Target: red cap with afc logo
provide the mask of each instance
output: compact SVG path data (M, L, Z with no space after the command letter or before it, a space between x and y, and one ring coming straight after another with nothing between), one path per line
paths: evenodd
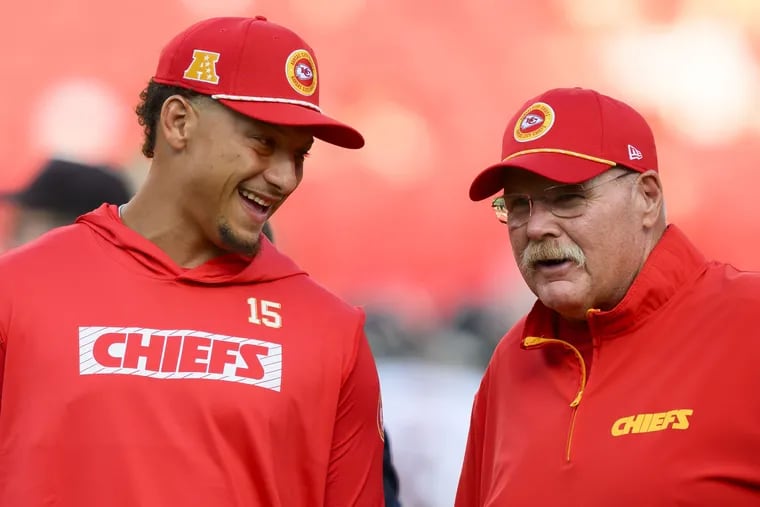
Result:
M472 182L469 193L471 199L477 202L503 190L503 174L505 169L513 168L526 170L561 183L578 183L594 177L614 166L619 165L641 172L658 169L656 150L653 134L645 119L629 105L590 89L576 88L556 88L548 91L526 102L508 124L503 138L502 161L482 171Z
M212 18L194 24L172 39L162 50L153 81L158 83L186 88L209 96L235 111L255 119L273 124L310 127L315 137L332 144L347 148L360 148L365 144L362 135L353 128L323 114L319 104L319 76L316 58L312 49L301 37L285 27L269 22L262 15L253 18L233 17Z

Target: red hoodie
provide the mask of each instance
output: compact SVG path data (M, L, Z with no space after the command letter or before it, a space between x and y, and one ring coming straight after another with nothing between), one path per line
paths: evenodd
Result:
M378 375L363 331L364 315L317 284L262 236L262 250L253 260L236 255L224 256L189 270L177 266L156 246L120 222L115 206L104 206L78 220L0 258L0 507L117 507L213 507L379 506L383 505Z
M760 505L760 336L758 316L760 309L760 274L741 272L728 265L706 261L677 228L670 226L621 302L609 312L589 311L586 324L572 327L540 303L504 337L496 349L475 399L467 447L456 502L457 507L529 506L534 507L627 507L716 506L745 507Z

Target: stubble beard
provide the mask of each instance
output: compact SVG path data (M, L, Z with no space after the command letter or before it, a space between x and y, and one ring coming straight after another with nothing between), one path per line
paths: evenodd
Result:
M226 222L221 222L218 226L218 232L223 244L229 252L238 253L250 257L257 255L261 247L261 242L258 238L253 241L247 241L237 236Z

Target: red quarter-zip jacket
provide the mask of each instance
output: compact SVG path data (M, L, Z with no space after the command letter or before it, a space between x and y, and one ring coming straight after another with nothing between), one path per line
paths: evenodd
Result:
M729 265L707 261L675 226L669 226L622 301L612 311L588 311L586 325L572 327L539 302L498 344L473 404L470 430L455 507L557 507L760 506L760 355L760 274L739 271Z
M224 256L189 270L178 266L153 244L121 223L114 206L104 206L78 220L0 258L0 507L211 507L382 506L382 429L378 427L379 387L376 369L363 330L363 313L329 293L262 237L262 248L254 260L236 255Z

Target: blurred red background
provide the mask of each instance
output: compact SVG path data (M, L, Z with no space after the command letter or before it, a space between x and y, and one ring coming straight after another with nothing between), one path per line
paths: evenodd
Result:
M115 3L91 0L27 1L6 6L9 15L0 36L3 53L0 190L23 186L46 157L56 155L96 162L106 161L126 168L137 184L149 165L140 154L141 132L133 112L139 93L153 72L160 49L172 35L198 19L212 15L264 15L299 32L315 48L320 68L322 104L327 113L354 125L366 135L368 147L355 153L320 144L312 151L301 188L272 220L281 247L322 283L357 303L380 302L411 316L436 317L467 301L503 299L519 283L504 229L493 219L487 203L470 203L466 194L473 174L499 158L501 137L507 120L523 102L546 89L561 86L587 86L628 101L649 118L656 135L670 220L679 224L708 255L733 262L739 267L760 269L760 203L757 194L760 147L760 1L656 0L641 1L539 0L531 2L475 0L460 2L385 0L256 0L137 0ZM0 228L8 222L8 213L0 214Z

